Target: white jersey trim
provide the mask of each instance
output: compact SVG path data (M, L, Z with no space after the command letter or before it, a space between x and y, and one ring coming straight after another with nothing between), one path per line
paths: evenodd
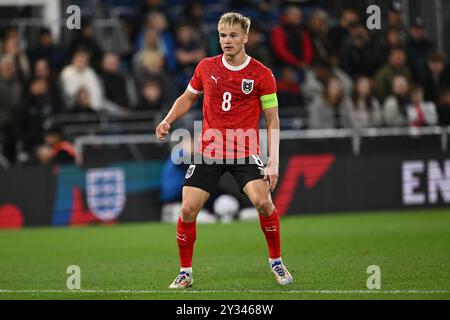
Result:
M203 91L199 91L195 89L189 84L188 85L187 90L194 94L201 94L202 92Z
M222 62L226 68L232 71L239 71L245 68L250 63L251 59L251 57L247 55L246 54L246 59L244 63L238 66L233 66L227 63L224 55L222 55Z

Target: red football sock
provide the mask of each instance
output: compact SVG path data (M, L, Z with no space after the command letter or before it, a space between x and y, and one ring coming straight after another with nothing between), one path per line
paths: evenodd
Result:
M280 229L279 216L276 207L273 213L268 217L262 216L264 215L259 215L259 217L261 228L265 235L269 250L269 257L272 259L281 258L280 247Z
M194 243L196 239L196 221L190 222L183 222L179 217L177 228L177 241L179 252L180 262L181 268L188 268L192 267L192 259L193 255Z

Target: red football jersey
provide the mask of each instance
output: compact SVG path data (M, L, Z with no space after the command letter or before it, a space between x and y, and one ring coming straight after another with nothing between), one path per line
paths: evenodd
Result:
M276 94L276 82L271 70L258 61L248 56L243 64L239 66L232 66L227 63L223 54L201 60L196 69L187 89L194 94L204 93L203 110L203 120L201 142L198 150L206 157L217 159L240 158L247 157L253 154L260 154L258 125L262 108L260 97L271 94Z

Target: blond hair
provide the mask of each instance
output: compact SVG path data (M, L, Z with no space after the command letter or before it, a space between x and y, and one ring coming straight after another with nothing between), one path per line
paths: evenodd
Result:
M227 12L222 15L219 20L218 25L218 26L223 25L228 25L232 26L238 24L240 25L245 34L248 34L249 32L251 22L250 18L244 16L239 13L233 12Z

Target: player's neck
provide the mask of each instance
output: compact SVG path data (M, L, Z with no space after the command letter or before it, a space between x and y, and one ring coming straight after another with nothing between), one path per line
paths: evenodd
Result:
M245 51L246 50L243 50L237 54L233 56L226 55L224 54L225 61L230 65L234 67L236 67L240 66L245 63L246 59L247 59L247 55Z

